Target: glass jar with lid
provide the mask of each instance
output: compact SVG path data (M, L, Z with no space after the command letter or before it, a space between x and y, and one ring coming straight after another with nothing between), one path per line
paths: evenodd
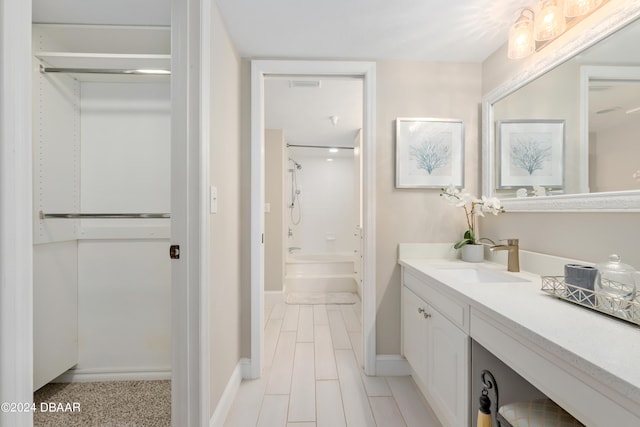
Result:
M638 273L632 266L622 263L620 256L613 254L608 257L608 261L595 265L598 272L595 284L595 289L598 295L598 304L600 308L619 314L618 312L627 308L625 301L633 300L636 296L636 283L638 280Z

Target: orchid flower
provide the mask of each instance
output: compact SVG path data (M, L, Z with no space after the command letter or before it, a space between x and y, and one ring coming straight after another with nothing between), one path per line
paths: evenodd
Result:
M476 238L476 217L480 216L484 217L485 212L495 215L505 211L499 199L495 197L489 197L483 196L479 199L464 190L460 190L452 184L447 188L441 188L441 195L446 200L457 207L462 207L465 212L465 216L467 224L467 229L464 234L463 239L454 244L454 248L458 249L467 244L478 244L480 241L485 240L495 244L491 239L485 238Z

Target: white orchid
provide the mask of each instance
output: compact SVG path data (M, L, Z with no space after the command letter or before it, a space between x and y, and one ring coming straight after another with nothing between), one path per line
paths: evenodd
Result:
M491 239L485 238L476 238L475 232L476 228L476 216L483 216L486 211L494 215L505 211L499 199L495 197L489 197L483 196L479 199L464 190L460 190L451 184L448 188L441 188L441 195L450 203L456 206L464 209L468 228L465 232L462 240L454 244L454 248L458 249L467 244L476 244L480 241L485 240L489 241L495 244Z
M481 211L484 212L488 212L495 215L504 211L504 210L499 199L495 197L487 198L486 196L482 196Z

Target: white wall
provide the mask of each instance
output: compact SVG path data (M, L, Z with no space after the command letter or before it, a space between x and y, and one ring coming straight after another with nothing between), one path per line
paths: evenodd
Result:
M354 162L352 151L338 153L339 156L329 153L327 149L289 148L289 156L302 165L302 169L295 171L300 192L299 198L296 202L302 210L302 218L298 226L291 221L291 208L285 210L289 227L293 230L293 236L287 240L286 246L300 247L302 253L353 253L355 246L354 238L356 211L359 197L354 192ZM291 179L292 173L287 171L293 165L289 162L287 168L285 202L288 206L291 202ZM292 210L296 219L298 214L298 205Z
M170 211L170 169L170 96L168 83L105 83L83 82L81 86L81 204L84 212L119 212L164 213Z
M210 215L211 225L209 238L211 251L209 294L210 332L210 383L211 413L216 410L225 389L242 356L248 356L248 352L241 352L241 328L251 323L241 316L241 283L249 284L248 226L249 222L249 161L243 154L240 142L241 130L240 102L242 94L240 90L240 59L230 39L215 2L211 2L212 9L211 24L211 83L209 96L211 100L210 159L210 183L218 188L218 213ZM250 312L247 308L247 319Z
M376 170L377 180L377 237L376 271L377 277L377 354L400 354L400 269L397 263L397 249L399 243L423 242L430 243L453 242L460 239L465 228L464 216L461 211L443 201L438 189L395 189L395 118L400 117L412 117L455 118L463 120L465 132L465 186L470 192L478 194L479 186L479 120L481 93L481 76L479 64L461 63L434 63L399 61L377 62L377 166Z

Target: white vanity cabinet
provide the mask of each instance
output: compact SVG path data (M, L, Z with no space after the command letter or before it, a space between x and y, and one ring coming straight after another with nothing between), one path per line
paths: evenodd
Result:
M402 306L402 337L403 353L410 365L413 378L427 399L444 426L469 426L469 403L470 340L468 334L469 307L435 289L427 280L419 278L403 267Z

